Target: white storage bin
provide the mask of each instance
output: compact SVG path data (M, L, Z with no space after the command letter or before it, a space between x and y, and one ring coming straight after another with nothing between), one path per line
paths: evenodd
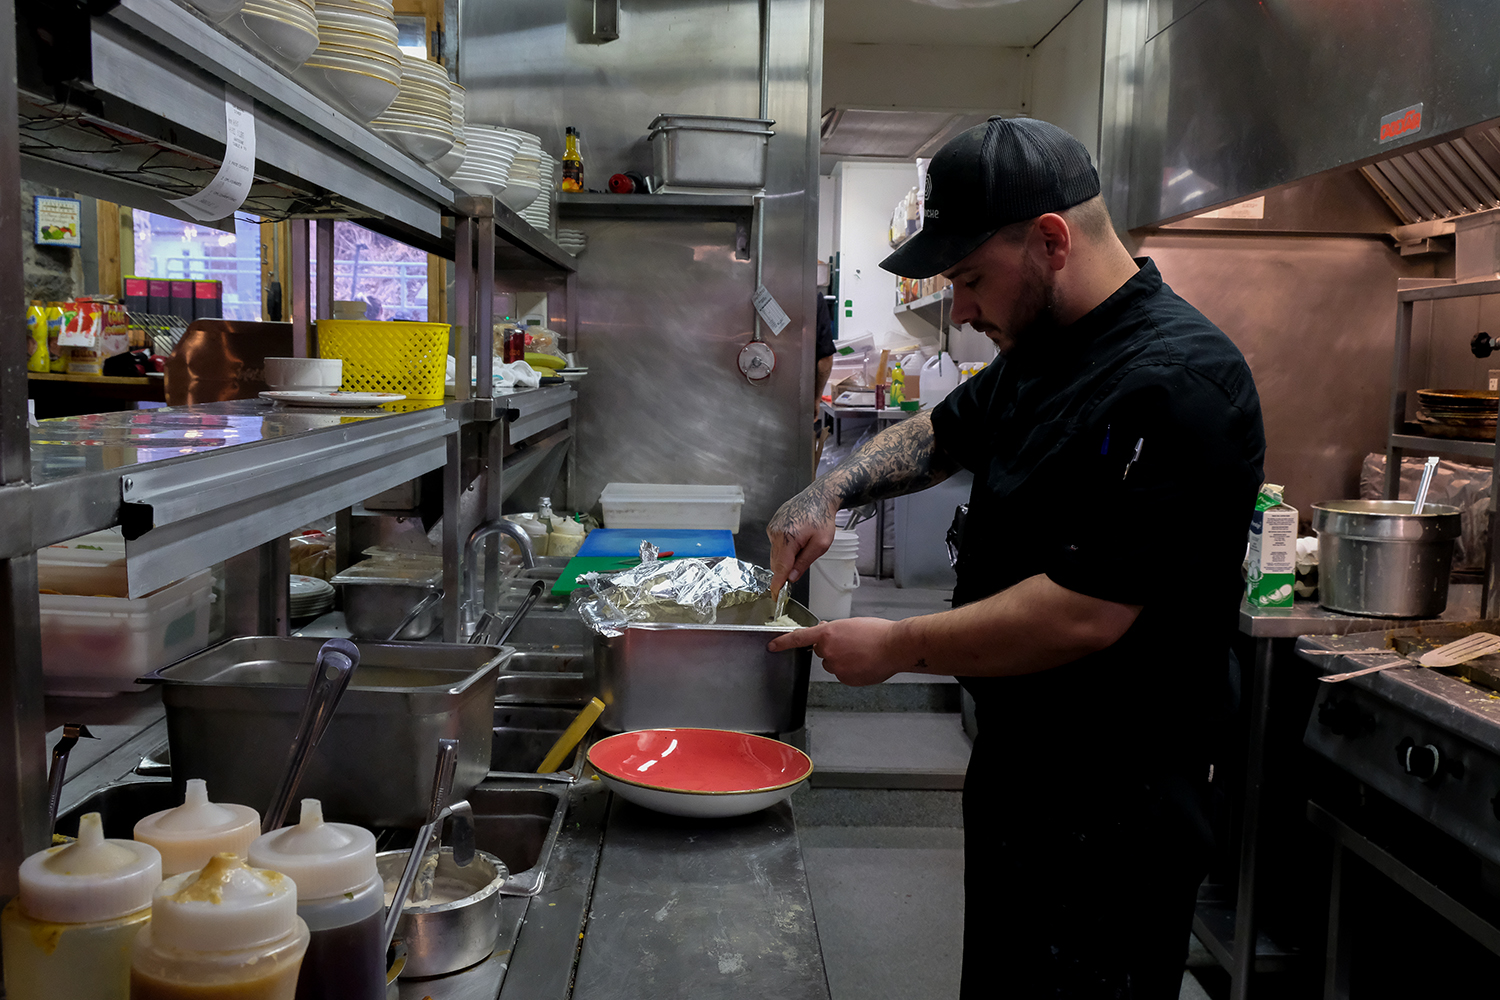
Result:
M676 484L608 483L601 494L604 526L610 528L716 529L738 532L744 491L738 486L711 486Z
M51 590L67 595L128 597L125 543L119 529L107 529L37 550L39 587L43 590Z
M134 679L200 650L208 644L212 574L204 571L136 599L55 594L40 594L42 664L47 694L101 697L139 689Z

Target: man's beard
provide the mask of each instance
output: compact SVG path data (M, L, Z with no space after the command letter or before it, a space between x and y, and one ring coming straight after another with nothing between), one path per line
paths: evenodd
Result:
M1008 355L1021 347L1030 347L1045 341L1057 327L1055 317L1056 291L1051 274L1028 254L1022 257L1025 279L1013 304L1010 324L1001 332L1006 342L1003 346L997 341L997 346L1003 355Z

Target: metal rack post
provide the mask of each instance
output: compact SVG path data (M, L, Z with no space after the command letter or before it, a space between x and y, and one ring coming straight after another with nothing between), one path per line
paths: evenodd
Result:
M334 263L335 259L334 242L334 219L318 219L316 223L316 273L317 279L315 311L315 318L320 320L333 318L334 285Z
M0 601L7 615L0 625L0 860L0 899L17 892L16 872L22 859L46 846L46 756L36 563L34 553L0 560ZM10 331L22 330L25 319L22 249L15 15L12 0L0 0L0 178L12 179L0 184L0 328ZM0 493L7 496L1 508L22 516L6 516L4 532L29 534L30 441L28 428L25 341L13 334L0 339Z
M290 289L291 293L291 314L293 326L293 357L311 357L311 312L309 267L310 263L309 224L306 220L293 220L290 225L291 259Z

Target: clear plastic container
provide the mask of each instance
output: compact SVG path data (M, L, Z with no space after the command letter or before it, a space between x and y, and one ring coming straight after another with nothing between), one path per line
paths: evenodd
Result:
M100 813L87 813L80 820L78 841L35 854L20 865L20 893L0 914L0 949L3 953L5 995L11 1000L56 1000L60 998L88 998L92 1000L128 1000L131 947L139 931L150 923L152 891L161 881L160 855L149 845L103 838Z
M227 853L214 856L203 870L175 876L161 883L153 895L152 919L133 944L130 969L130 1000L294 1000L300 967L310 939L307 927L296 911L296 888L292 880L277 872L253 869L242 860Z
M603 510L605 528L712 529L738 531L744 494L740 486L628 483L608 483L602 492L600 500Z
M47 694L98 697L139 689L134 679L202 649L208 645L212 575L204 571L136 599L55 594L40 594L42 662Z

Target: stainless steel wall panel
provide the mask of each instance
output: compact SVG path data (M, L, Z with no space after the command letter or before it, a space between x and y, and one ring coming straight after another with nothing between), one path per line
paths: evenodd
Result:
M792 320L780 336L764 335L778 358L773 376L756 386L738 372L736 356L752 334L755 261L735 259L736 223L681 215L670 219L574 217L563 222L589 235L567 309L577 315L572 346L591 373L578 387L570 505L590 510L608 481L740 484L747 494L737 543L742 557L763 561L769 556L764 526L779 505L811 479L816 221L817 107L821 92L822 0L770 0L767 101L776 134L769 140L764 228L763 280ZM471 118L537 132L549 153L561 154L565 126L581 130L589 188L601 189L612 172L652 169L646 126L660 112L754 117L759 113L760 0L697 3L651 0L621 6L619 40L599 43L592 38L592 5L586 0L517 0L503 4L465 3L458 76L468 91Z
M1221 327L1248 358L1261 398L1267 437L1266 478L1287 486L1287 501L1309 517L1311 502L1357 497L1359 467L1366 454L1385 451L1397 278L1431 276L1430 267L1396 255L1381 241L1369 239L1159 233L1146 237L1138 251L1155 259L1169 285ZM1464 361L1475 318L1445 317L1439 325L1450 333L1431 339L1430 310L1419 314L1411 369L1425 384L1452 385L1464 374L1482 377L1486 362Z
M1142 47L1144 89L1133 132L1129 226L1137 227L1199 211L1335 167L1365 163L1500 116L1500 24L1490 0L1371 0L1356 6L1288 0L1207 0L1199 5L1173 4L1173 16ZM1421 103L1422 129L1381 144L1381 118Z

